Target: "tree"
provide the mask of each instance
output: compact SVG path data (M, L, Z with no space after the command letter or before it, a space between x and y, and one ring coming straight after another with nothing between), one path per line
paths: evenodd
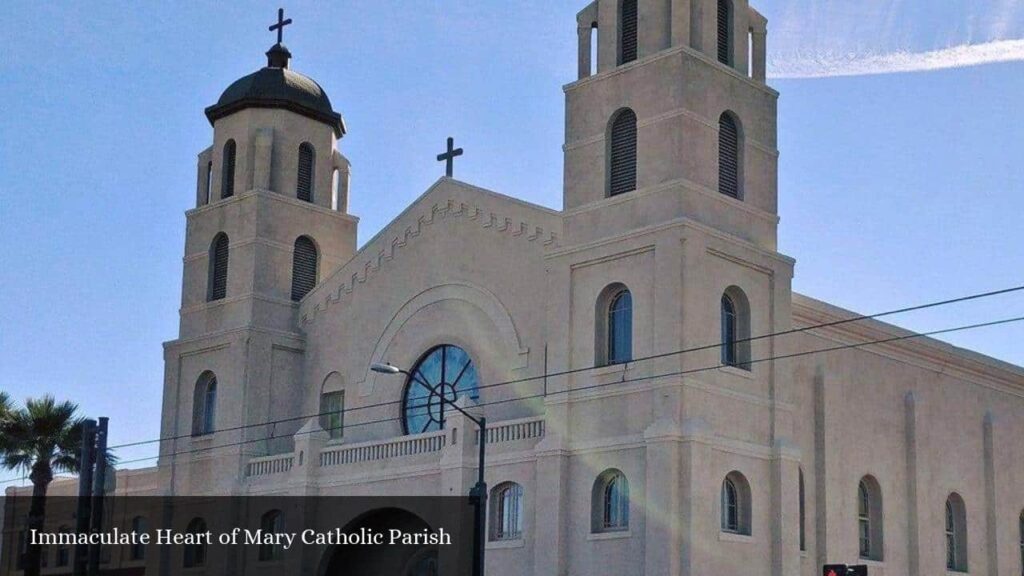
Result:
M11 408L8 395L4 394L0 403L6 405L7 419L0 418L0 465L7 469L28 471L33 488L27 526L28 530L43 530L44 526L47 490L56 472L78 473L80 467L80 448L82 437L83 419L76 416L78 405L66 401L58 403L52 396L47 395L40 399L28 399L22 409ZM39 546L29 546L26 554L24 575L29 576L39 576L41 559Z

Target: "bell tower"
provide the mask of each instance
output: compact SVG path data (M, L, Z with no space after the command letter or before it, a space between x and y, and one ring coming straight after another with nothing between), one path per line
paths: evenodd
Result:
M181 453L183 445L193 448L211 447L211 452L180 456L193 462L173 477L168 493L232 493L245 457L286 450L288 440L302 422L285 423L274 430L248 424L293 417L301 413L304 340L297 317L300 301L322 280L349 260L355 252L358 219L348 213L350 163L337 149L347 127L318 82L290 68L291 53L282 41L284 27L292 22L279 11L277 23L269 28L277 33L277 41L266 53L266 66L233 82L205 113L213 129L213 144L198 155L195 207L186 213L187 222L179 338L165 345L165 381L163 437L180 438L162 449L162 453ZM234 447L213 450L227 443Z
M596 0L578 14L579 54L578 80L566 86L566 122L564 207L567 213L567 239L590 240L685 217L771 249L775 248L777 203L776 92L765 84L766 20L744 0Z

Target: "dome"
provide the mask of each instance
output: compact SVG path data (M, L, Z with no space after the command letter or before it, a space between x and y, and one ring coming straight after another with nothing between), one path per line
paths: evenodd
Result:
M346 132L342 116L334 111L326 93L315 81L304 75L288 69L287 60L290 55L282 44L277 44L268 53L268 66L235 81L223 93L216 104L205 109L205 113L211 125L217 120L245 108L280 108L297 113L330 125L339 139Z

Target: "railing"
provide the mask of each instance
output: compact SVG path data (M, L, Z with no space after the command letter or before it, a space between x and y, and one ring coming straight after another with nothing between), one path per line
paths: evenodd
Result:
M517 441L543 437L545 432L545 421L543 417L532 417L530 418L501 422L488 428L487 433L487 443L492 444ZM475 436L475 442L479 443L479 432Z
M413 436L407 436L384 442L376 441L325 449L320 455L320 466L332 466L374 461L441 451L446 446L447 438L447 431L441 431Z
M255 477L286 472L291 470L294 460L293 454L277 455L260 457L251 459L248 463L246 472L248 477Z

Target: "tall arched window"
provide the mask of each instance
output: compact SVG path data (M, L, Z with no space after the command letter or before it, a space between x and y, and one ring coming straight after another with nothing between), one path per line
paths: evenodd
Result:
M717 57L720 62L727 65L733 65L733 42L732 38L733 20L733 10L731 0L718 0L717 11Z
M627 479L620 470L610 469L599 475L595 482L592 493L592 532L608 532L629 530L629 489Z
M229 257L229 240L227 235L223 233L219 233L215 238L211 245L209 256L209 260L208 301L214 301L226 298L226 291L228 275Z
M719 123L719 191L723 194L738 199L742 199L741 143L740 128L735 116L729 112L725 112L720 116Z
M801 468L798 472L798 495L799 517L799 545L801 551L806 551L806 498L804 476Z
M260 527L263 534L281 534L283 531L283 518L280 510L271 510L262 515L260 523ZM284 549L279 545L264 542L259 545L258 554L259 561L271 561L280 559Z
M722 296L720 304L721 328L721 363L726 366L730 366L749 370L751 361L750 354L750 318L749 305L744 293L738 287L730 287Z
M312 239L307 236L301 236L294 242L292 274L291 299L296 302L301 300L315 287L318 280L318 250Z
M872 476L866 476L859 482L857 498L859 554L861 558L879 561L883 560L884 540L882 498L880 486Z
M138 541L135 541L130 548L130 559L133 561L140 561L145 559L145 545ZM133 533L140 535L147 532L148 528L145 518L141 516L135 516L131 522L131 528Z
M1019 531L1020 549L1021 571L1022 576L1024 576L1024 511L1022 511L1020 515L1019 522Z
M519 484L512 482L505 482L492 489L490 501L491 515L491 525L490 536L491 540L519 540L522 536L523 498L523 489Z
M203 204L208 204L212 200L213 166L212 160L207 162L205 183L204 200Z
M749 484L741 473L734 471L727 475L723 482L721 490L721 528L723 532L745 535L751 535L751 498Z
M307 142L305 142L300 145L298 154L297 189L297 199L305 201L312 202L313 198L315 175L315 151L312 145Z
M608 331L607 352L608 364L618 364L632 361L632 303L631 292L627 289L623 289L612 298L607 311L607 321Z
M236 144L234 140L230 139L224 144L222 159L222 183L221 198L227 198L233 196L235 176L236 154Z
M217 378L212 372L208 371L202 374L195 385L193 400L193 435L197 436L211 434L215 431L216 419L217 389Z
M206 545L201 543L191 543L184 546L183 567L188 568L201 567L206 564ZM192 534L204 534L207 530L207 523L201 518L195 518L187 525L187 533Z
M945 506L945 528L947 553L946 554L946 564L948 570L958 572L967 572L967 539L965 506L962 498L956 493L952 493L947 499Z
M620 23L620 43L619 64L625 64L636 60L638 53L638 0L621 0Z
M336 169L332 171L332 193L331 210L341 210L339 193L340 195L340 171Z
M609 162L609 196L614 196L636 190L637 174L637 120L634 112L628 108L619 111L613 118L610 129L609 148L608 154Z

